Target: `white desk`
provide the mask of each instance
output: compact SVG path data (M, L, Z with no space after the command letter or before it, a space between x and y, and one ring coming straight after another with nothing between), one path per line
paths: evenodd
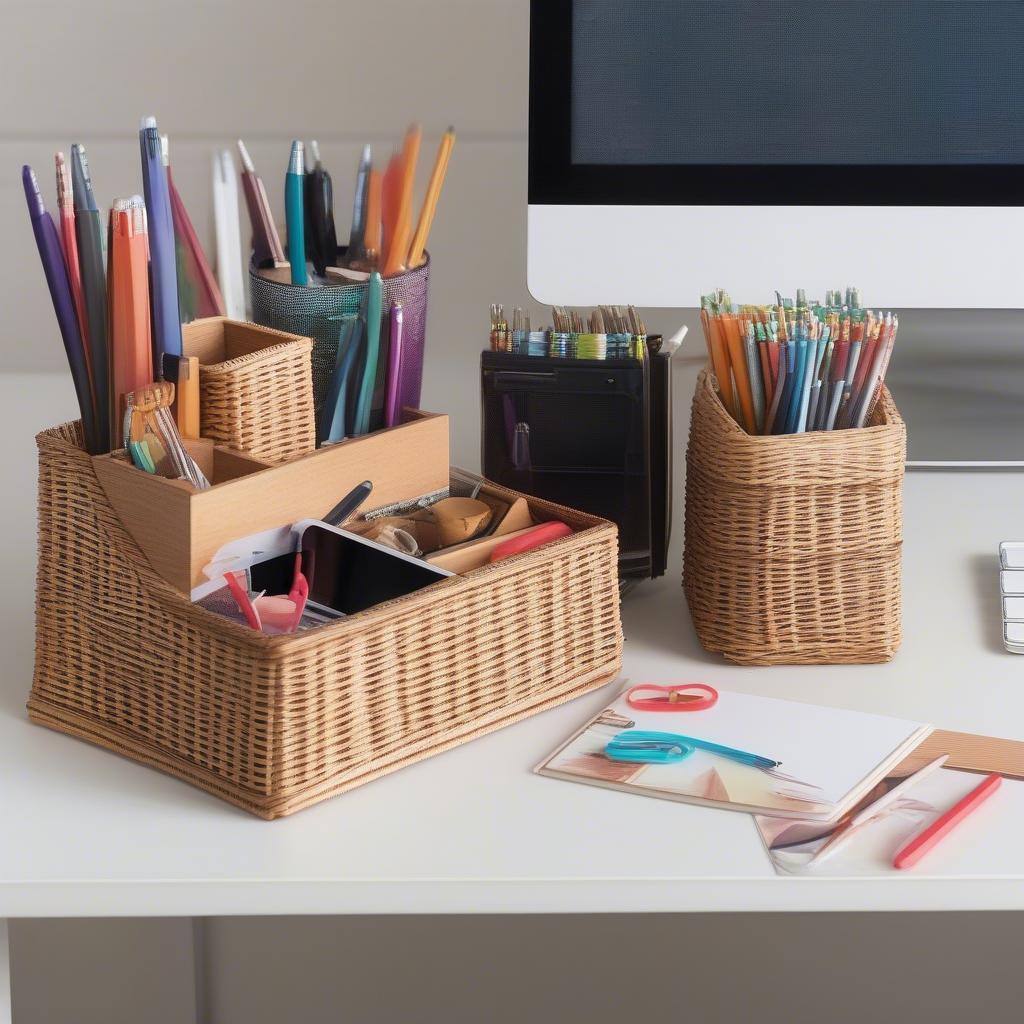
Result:
M0 379L0 432L6 441L2 544L5 573L1 622L5 668L0 685L0 803L5 828L0 850L0 958L6 952L4 917L493 912L895 910L1024 909L1024 863L1013 877L953 878L936 875L924 861L911 875L870 879L793 879L776 877L748 816L630 796L533 776L529 769L607 699L612 687L383 779L288 819L266 823L162 774L29 723L23 708L31 680L34 549L34 431L68 414L70 386L59 378L4 377ZM998 540L1024 538L1024 474L909 473L905 483L904 644L895 661L887 666L749 669L731 666L703 652L696 641L680 587L681 490L677 488L674 556L666 578L640 586L625 603L625 674L634 680L669 681L698 678L726 688L893 714L968 731L1024 738L1024 662L1001 649L996 554ZM681 464L695 363L677 368L677 463Z

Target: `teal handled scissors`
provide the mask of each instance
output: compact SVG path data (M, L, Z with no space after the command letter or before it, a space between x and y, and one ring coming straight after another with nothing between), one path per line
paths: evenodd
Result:
M698 749L706 750L742 764L768 771L778 768L781 762L759 755L696 738L673 733L638 730L628 730L617 735L606 745L605 752L607 757L615 761L644 764L669 764L687 759Z

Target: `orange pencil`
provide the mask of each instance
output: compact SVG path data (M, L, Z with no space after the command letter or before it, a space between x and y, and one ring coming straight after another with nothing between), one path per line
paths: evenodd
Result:
M113 224L110 258L110 339L111 407L109 411L112 442L115 448L123 443L124 395L153 384L153 371L148 270L148 243L143 199L137 196L129 200L116 200L112 212Z
M403 145L401 190L393 239L389 245L386 262L382 271L382 276L392 276L404 270L410 244L413 190L418 155L422 133L419 125L413 124L407 131Z
M732 415L736 415L734 395L730 379L729 359L721 316L712 316L709 320L712 364L723 402L726 408Z
M369 173L367 201L367 213L364 238L367 262L374 266L378 265L381 255L382 224L381 220L383 177L379 170L371 169Z
M735 315L729 314L722 317L722 321L732 368L742 416L742 423L748 434L757 434L751 389L744 356L739 321Z
M417 267L424 261L426 245L434 217L439 196L442 189L455 139L454 129L450 127L442 137L423 203L417 227L410 246L408 258L406 262L409 268Z
M390 160L382 180L381 212L382 234L379 265L383 266L391 250L397 224L400 201L401 182L403 175L401 153L394 153Z

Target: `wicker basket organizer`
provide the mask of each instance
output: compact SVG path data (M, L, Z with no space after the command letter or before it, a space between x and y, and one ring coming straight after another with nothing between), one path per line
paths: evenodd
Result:
M905 426L885 388L866 428L774 437L752 437L740 428L723 406L710 371L699 377L694 399L687 458L684 566L684 589L698 637L705 648L741 665L879 663L892 659L901 641L902 484L906 444Z
M201 435L238 451L271 462L280 462L312 451L316 445L311 363L312 340L308 338L221 317L200 319L183 326L183 353L200 358Z
M614 678L621 664L616 528L603 520L529 498L536 519L560 518L578 530L572 536L321 627L292 635L266 636L194 605L153 567L118 516L95 470L97 460L84 453L79 423L39 434L39 550L36 608L36 662L29 707L30 719L168 772L266 819L280 817L579 695ZM318 452L299 461L258 470L258 477L272 481L328 454ZM354 443L381 443L379 434ZM248 533L243 518L235 533Z

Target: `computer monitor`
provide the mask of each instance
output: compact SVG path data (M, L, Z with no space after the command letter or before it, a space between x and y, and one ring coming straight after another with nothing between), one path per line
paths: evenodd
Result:
M1002 0L533 0L531 13L528 285L537 300L578 305L625 302L651 306L695 306L700 293L721 284L742 301L767 301L770 289L804 287L811 296L854 283L871 307L1024 307L1024 19L1024 1Z

